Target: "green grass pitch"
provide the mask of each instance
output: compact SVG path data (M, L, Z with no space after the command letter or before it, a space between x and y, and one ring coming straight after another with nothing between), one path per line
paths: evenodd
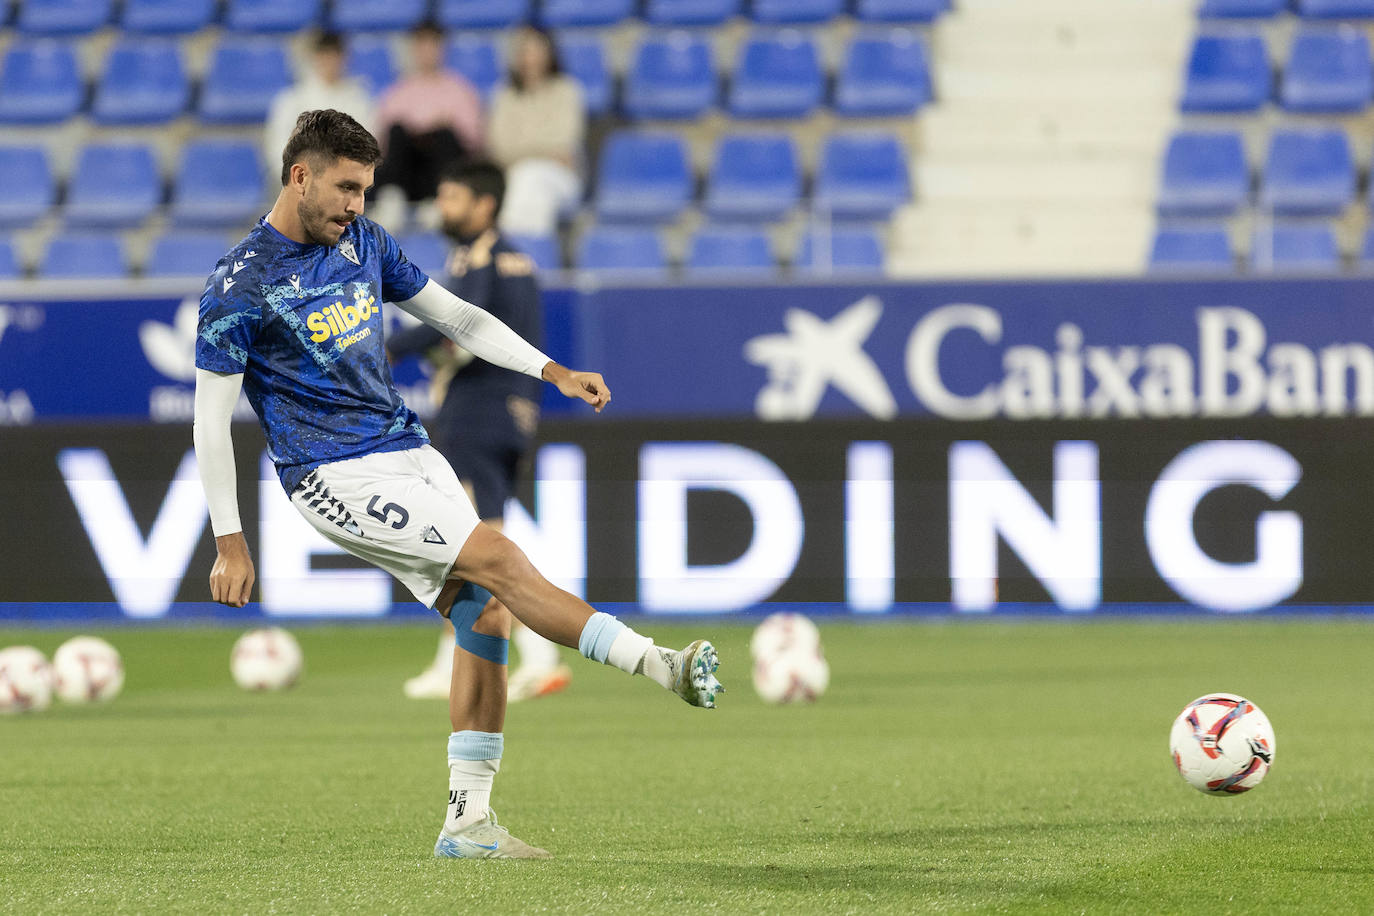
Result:
M568 913L1191 912L1374 912L1374 708L1370 688L1374 625L1353 621L1098 621L823 625L833 676L830 692L813 707L768 708L753 695L748 676L747 628L729 624L640 627L670 645L702 632L718 642L727 692L718 711L693 710L648 682L578 660L569 692L512 708L493 807L514 833L555 853L549 862L465 862L430 858L447 794L445 705L402 699L400 682L429 659L435 630L420 626L299 627L307 674L294 691L251 695L232 686L226 664L236 631L220 629L93 629L123 651L128 677L123 695L106 708L55 707L44 714L0 719L0 899L6 912L371 913ZM1202 797L1178 779L1167 756L1167 728L1184 703L1212 689L1242 693L1263 706L1279 738L1275 768L1261 788L1233 799ZM0 630L0 645L31 642L50 654L70 631Z

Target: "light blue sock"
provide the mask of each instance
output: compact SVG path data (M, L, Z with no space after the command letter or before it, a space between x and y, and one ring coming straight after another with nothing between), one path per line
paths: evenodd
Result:
M616 638L629 628L614 616L601 612L596 612L588 620L579 638L579 651L588 658L603 664L607 663L610 649Z
M502 733L491 733L469 730L451 733L448 742L448 759L453 760L463 760L476 761L498 759L502 758L504 737Z

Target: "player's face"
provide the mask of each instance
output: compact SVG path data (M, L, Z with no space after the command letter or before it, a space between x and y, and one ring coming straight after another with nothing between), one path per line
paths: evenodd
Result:
M374 166L347 159L341 158L321 171L307 173L303 195L298 206L298 213L306 236L314 243L333 246L338 242L352 221L364 212L364 193L372 186Z
M461 239L473 238L490 227L489 208L478 206L478 199L469 186L453 181L441 181L437 189L436 202L445 232Z

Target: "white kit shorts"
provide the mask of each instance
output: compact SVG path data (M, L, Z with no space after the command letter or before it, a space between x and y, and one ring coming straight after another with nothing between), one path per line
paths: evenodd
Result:
M372 454L323 465L310 472L291 496L291 502L317 531L351 554L365 560L394 576L420 601L431 608L439 596L458 553L479 522L477 513L448 462L433 447L426 445L418 448Z

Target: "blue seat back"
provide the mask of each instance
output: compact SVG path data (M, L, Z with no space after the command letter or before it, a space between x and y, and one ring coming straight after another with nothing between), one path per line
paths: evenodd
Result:
M882 22L931 22L950 9L950 0L857 0L855 11L857 18L863 21Z
M742 4L741 0L648 0L645 13L646 20L655 25L701 26L718 25L739 14Z
M910 197L910 185L904 151L894 134L878 131L837 132L825 140L816 185L816 203L841 219L871 219L884 218Z
M1232 273L1235 269L1235 261L1226 227L1219 225L1162 227L1157 231L1151 247L1149 267L1154 272L1204 273Z
M45 149L39 146L0 146L0 227L22 226L32 222L47 212L55 200L56 189Z
M566 73L581 84L587 110L590 115L597 116L605 114L610 110L613 93L613 84L606 63L603 41L595 35L579 36L568 35L560 38L559 53Z
M216 0L124 0L121 26L126 32L149 34L184 34L197 31L210 23L216 11Z
M73 225L100 227L119 227L136 225L157 206L161 198L161 184L152 150L146 145L125 143L89 144L80 152L70 183L66 208L67 221Z
M334 0L330 20L333 28L347 32L393 31L408 29L419 23L428 13L428 3L424 0Z
M25 0L20 6L16 24L21 32L40 35L73 35L91 32L110 22L113 5L112 0Z
M1282 129L1273 134L1264 169L1261 192L1261 202L1283 215L1336 215L1354 198L1356 174L1348 139L1344 131L1337 128Z
M449 40L445 49L445 66L467 78L485 99L505 78L500 52L495 40L488 36L469 34L459 34Z
M397 79L397 72L392 54L390 39L384 35L375 36L359 34L351 37L347 45L347 72L362 81L373 95L378 95L392 84Z
M213 53L200 100L200 113L203 120L222 123L259 123L265 120L274 96L292 83L293 79L285 49L279 40L266 38L229 36L223 39Z
M597 226L588 231L581 239L578 248L577 267L582 270L660 272L666 270L666 261L661 241L657 233L651 230L620 227L605 227Z
M584 26L608 26L633 17L635 10L634 0L543 0L541 11L541 21L546 27L557 28Z
M615 220L661 220L673 218L683 208L691 190L691 176L685 143L681 137L673 133L622 131L611 136L602 152L596 205L603 218Z
M232 31L255 33L278 33L298 31L320 23L322 15L322 0L228 0L225 21L226 27Z
M1341 258L1334 234L1329 225L1304 223L1294 224L1278 223L1265 230L1257 227L1252 237L1250 265L1256 272L1337 272L1341 266Z
M145 39L127 39L115 45L107 59L102 79L96 93L92 114L99 124L141 124L165 122L181 114L189 102L190 84L183 66L179 46L175 40L159 38Z
M817 47L812 37L796 30L786 30L775 34L757 35L749 39L741 48L730 91L730 109L737 117L801 117L815 108L821 100L823 79Z
M121 243L116 236L104 233L66 233L54 237L50 242L42 259L39 275L43 277L60 278L99 278L124 276L127 270Z
M883 253L882 244L875 230L864 227L834 227L829 230L811 227L803 235L792 267L797 272L824 276L833 273L881 273L883 268Z
M633 118L695 118L716 101L717 84L710 44L701 34L684 31L675 31L664 35L652 36L640 45L626 82L625 111Z
M225 237L217 233L176 231L163 234L156 239L144 270L145 275L152 277L183 276L206 277L213 271L217 262L228 250L230 246Z
M1369 40L1364 33L1347 26L1336 29L1307 29L1299 33L1294 40L1280 90L1280 101L1285 109L1303 112L1358 112L1367 107L1374 95L1374 67L1371 63Z
M685 267L690 274L720 274L766 276L775 272L776 264L771 252L768 239L764 232L756 229L708 227L698 231L692 239Z
M531 0L440 0L436 14L438 22L446 29L485 29L508 28L528 21L531 15Z
M1272 88L1272 74L1263 37L1257 32L1200 35L1195 40L1188 59L1182 107L1183 111L1254 111L1269 99Z
M542 271L559 270L562 266L558 238L549 235L529 236L507 234L506 238L511 245L519 251L527 255L534 261L537 268Z
M709 178L705 205L708 213L715 219L771 220L780 218L799 201L803 178L796 146L789 133L728 134L720 139Z
M1234 131L1183 131L1172 138L1165 155L1160 203L1160 212L1170 215L1229 215L1245 202L1249 191L1250 181L1240 134Z
M894 116L912 113L931 99L931 83L924 45L913 32L903 29L893 29L881 34L861 35L850 44L838 80L835 93L835 107L839 113L860 116Z
M27 124L45 124L63 121L75 113L83 101L84 87L78 72L75 51L69 43L56 40L36 40L13 43L7 52L0 70L0 122Z
M751 15L757 22L772 24L813 23L824 22L839 16L844 10L844 0L753 0L751 7Z

